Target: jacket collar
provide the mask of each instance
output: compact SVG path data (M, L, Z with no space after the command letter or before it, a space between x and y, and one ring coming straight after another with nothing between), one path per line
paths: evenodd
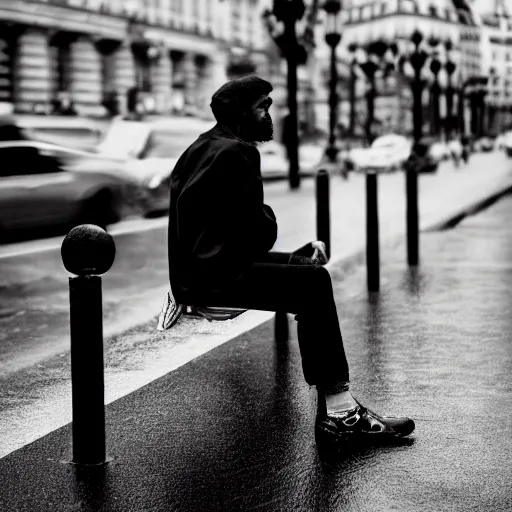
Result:
M240 138L235 135L227 126L217 123L213 128L206 132L200 135L199 138L206 139L216 139L225 138L238 141L251 146L255 146L256 143L247 142Z

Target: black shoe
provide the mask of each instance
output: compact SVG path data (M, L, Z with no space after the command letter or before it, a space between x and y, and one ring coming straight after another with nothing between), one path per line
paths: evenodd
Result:
M344 439L352 439L355 437L401 437L406 436L413 432L415 426L414 421L406 417L384 417L375 413L363 406L356 400L357 406L350 410L338 413L327 412L324 401L323 397L319 397L319 410L316 422L317 432L333 437Z

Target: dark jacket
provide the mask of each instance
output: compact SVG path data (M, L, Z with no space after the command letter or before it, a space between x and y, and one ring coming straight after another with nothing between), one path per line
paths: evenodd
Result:
M173 292L179 303L192 303L195 292L225 289L243 276L253 262L271 249L277 237L277 225L275 216L271 208L263 203L263 188L261 176L259 151L253 145L243 142L220 124L202 135L185 151L178 161L171 175L168 246L170 280Z

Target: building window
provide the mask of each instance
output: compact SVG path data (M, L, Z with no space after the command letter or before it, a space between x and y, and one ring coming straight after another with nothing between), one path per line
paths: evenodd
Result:
M13 36L0 39L0 102L4 101L11 102L14 94L14 79L13 68L14 68L15 42Z
M429 7L429 13L431 17L438 17L438 13L437 8L436 6L431 4Z

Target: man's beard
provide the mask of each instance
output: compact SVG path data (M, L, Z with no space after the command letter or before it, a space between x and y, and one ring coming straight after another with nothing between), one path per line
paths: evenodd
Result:
M257 121L251 122L246 128L246 135L245 140L253 142L264 142L269 141L273 139L273 124L271 116L267 113L263 118Z

